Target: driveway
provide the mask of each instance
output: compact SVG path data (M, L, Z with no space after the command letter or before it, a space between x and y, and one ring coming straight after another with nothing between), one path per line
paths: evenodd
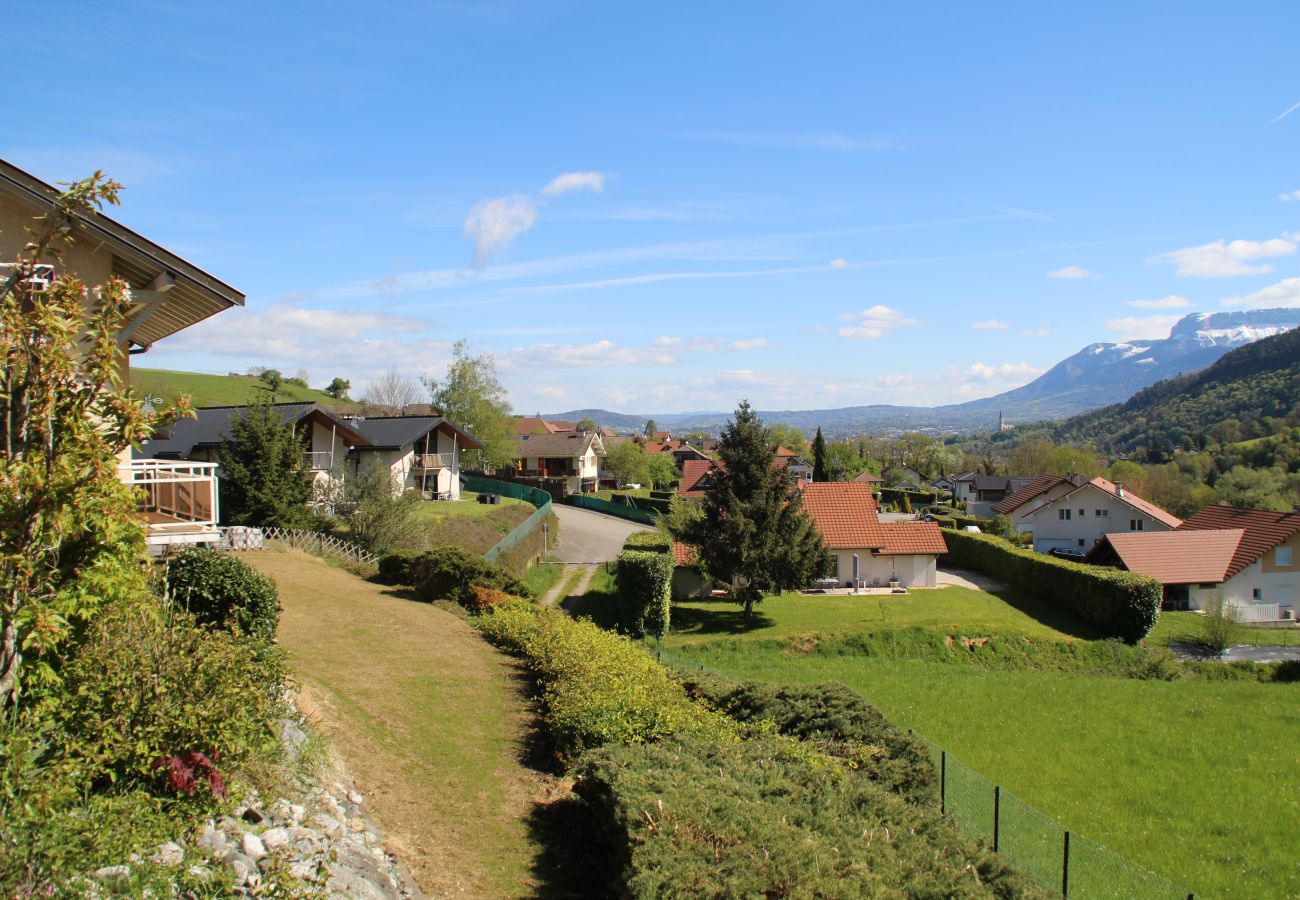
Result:
M1300 660L1300 647L1290 646L1256 646L1239 643L1228 648L1217 660L1224 662L1247 661L1261 663L1274 663L1292 660ZM1178 657L1184 659L1217 659L1196 645L1188 644L1170 643L1170 650Z
M996 592L1006 590L1006 586L996 580L982 574L963 570L951 569L938 569L936 575L937 585L941 587L952 585L988 592Z
M553 556L566 563L597 563L615 559L629 534L641 531L653 531L651 527L588 510L556 503L552 508L560 521L560 541L552 552Z

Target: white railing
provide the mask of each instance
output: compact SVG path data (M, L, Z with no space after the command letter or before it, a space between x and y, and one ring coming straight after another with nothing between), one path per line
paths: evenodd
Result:
M118 477L121 482L139 491L138 504L142 513L155 513L185 522L214 526L219 518L218 495L216 473L218 463L148 459L131 461L118 467Z
M415 454L413 468L427 470L443 468L454 468L456 454L448 452L442 453L431 453Z
M310 471L327 471L332 468L333 462L333 453L330 451L309 451L303 453L303 468Z
M1282 618L1280 604L1276 603L1267 604L1263 603L1246 603L1242 604L1231 604L1230 609L1234 611L1238 622L1266 622L1277 621Z
M233 551L258 550L266 549L266 543L274 541L289 547L321 555L331 555L362 563L377 563L380 556L360 546L331 535L274 526L258 528L241 528L233 527L221 529L222 537L218 549Z

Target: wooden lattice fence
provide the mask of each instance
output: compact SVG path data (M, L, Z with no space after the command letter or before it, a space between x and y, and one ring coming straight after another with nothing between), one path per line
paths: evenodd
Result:
M222 528L221 549L237 551L262 549L267 542L273 541L289 547L323 555L330 555L361 563L377 563L379 555L371 552L360 546L331 535L296 529L268 526L269 527L240 529Z

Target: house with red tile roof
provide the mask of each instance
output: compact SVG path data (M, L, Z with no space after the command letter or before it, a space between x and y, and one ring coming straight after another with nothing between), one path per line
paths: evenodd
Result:
M671 597L676 600L705 597L710 595L712 588L712 581L705 576L699 564L698 552L695 547L676 540L673 545L674 572L671 584Z
M1014 491L1002 500L992 503L992 513L1006 516L1020 530L1031 530L1025 519L1027 515L1040 507L1069 493L1086 483L1087 479L1082 476L1065 477L1049 475L1034 478Z
M880 523L874 496L870 483L819 482L804 485L801 492L803 505L817 526L828 549L836 560L836 580L843 586L854 586L855 574L859 586L884 585L896 580L904 587L934 587L937 582L937 556L948 551L938 524L926 522Z
M1032 533L1035 551L1046 553L1053 549L1071 549L1086 553L1106 535L1119 532L1167 532L1181 526L1182 520L1143 498L1099 476L1070 489L1032 509L1012 522L1018 529ZM1015 496L1013 491L1007 499Z
M1166 606L1177 609L1203 609L1218 596L1239 610L1243 619L1251 621L1294 619L1296 598L1300 593L1300 512L1276 512L1213 505L1198 512L1173 531L1162 533L1128 533L1107 535L1088 556L1088 562L1110 565L1149 575L1164 583Z
M708 484L708 480L715 470L726 468L720 461L688 459L683 464L683 475L679 483L678 496L683 498L698 499L704 497Z

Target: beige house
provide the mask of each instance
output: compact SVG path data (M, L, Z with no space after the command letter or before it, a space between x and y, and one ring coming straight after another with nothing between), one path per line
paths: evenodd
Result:
M562 488L565 494L595 492L598 488L602 462L607 454L603 440L597 432L563 432L565 433L520 435L517 439L515 473L519 477L549 482Z
M1067 549L1087 553L1107 534L1122 532L1159 532L1172 530L1182 524L1182 520L1148 501L1103 478L1095 478L1045 502L1013 521L1019 529L1032 532L1035 550L1044 553L1057 549Z
M460 480L460 455L462 451L483 449L479 441L441 416L403 416L357 419L350 422L363 439L351 448L350 460L353 472L377 463L389 467L395 491L418 490L428 499L459 500L461 495Z
M73 244L63 250L61 262L43 269L42 276L74 275L88 286L103 284L117 276L130 287L132 303L119 337L123 353L123 377L129 382L130 357L146 352L154 343L221 311L244 304L244 294L101 213L78 213L72 225ZM161 553L173 544L212 543L218 538L216 525L219 515L214 464L132 459L124 453L118 477L141 491L140 514L147 523L150 552ZM6 162L0 160L0 260L16 259L29 238L25 230L34 218L53 210L59 190Z

